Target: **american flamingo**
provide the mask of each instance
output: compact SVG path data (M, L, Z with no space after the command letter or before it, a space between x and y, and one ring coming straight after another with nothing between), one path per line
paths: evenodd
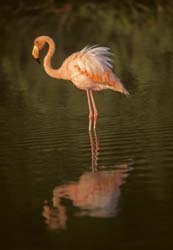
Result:
M49 47L47 54L44 59L44 69L48 75L54 78L69 80L77 87L82 90L85 90L87 94L88 105L89 109L89 131L91 131L92 123L95 130L98 114L93 95L93 91L99 91L105 89L109 89L120 92L128 96L128 92L118 77L113 73L112 68L112 61L109 57L110 53L109 48L105 47L100 47L96 45L89 47L88 46L84 48L78 52L74 53L65 60L60 68L54 70L51 65L51 60L53 55L55 51L55 44L53 40L48 36L38 36L34 41L34 46L32 52L33 57L39 62L39 52L44 46L47 43Z

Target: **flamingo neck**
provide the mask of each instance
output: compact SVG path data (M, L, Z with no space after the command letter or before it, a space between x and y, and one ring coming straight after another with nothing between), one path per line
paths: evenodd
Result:
M46 37L45 35L45 40L49 47L48 50L47 54L44 59L44 68L47 74L54 78L61 78L61 73L59 68L57 69L53 69L51 63L51 61L55 51L55 44L53 40L49 37Z

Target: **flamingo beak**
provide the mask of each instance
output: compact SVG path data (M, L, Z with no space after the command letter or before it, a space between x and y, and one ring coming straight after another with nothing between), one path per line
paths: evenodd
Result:
M32 51L32 55L35 60L40 64L39 55L39 49L35 44Z

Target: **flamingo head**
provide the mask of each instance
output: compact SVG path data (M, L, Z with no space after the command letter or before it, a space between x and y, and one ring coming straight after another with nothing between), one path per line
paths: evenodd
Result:
M45 41L40 37L39 37L35 39L33 48L32 53L33 58L39 63L40 63L39 56L39 52L43 47L45 45Z

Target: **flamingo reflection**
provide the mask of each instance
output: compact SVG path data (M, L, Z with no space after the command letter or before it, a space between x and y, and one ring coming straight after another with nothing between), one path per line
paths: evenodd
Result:
M67 218L67 213L66 206L61 203L63 198L70 200L75 208L77 208L73 214L75 216L85 216L105 218L109 217L116 216L118 211L118 202L120 195L120 186L124 183L126 178L128 175L128 164L120 164L116 166L116 169L110 170L98 171L98 163L99 143L97 135L95 130L94 134L90 133L89 134L91 145L92 171L83 173L79 178L78 181L55 187L53 191L53 198L52 200L53 206L50 206L47 201L44 203L43 210L43 214L46 223L50 229L65 229L66 227L68 216Z

